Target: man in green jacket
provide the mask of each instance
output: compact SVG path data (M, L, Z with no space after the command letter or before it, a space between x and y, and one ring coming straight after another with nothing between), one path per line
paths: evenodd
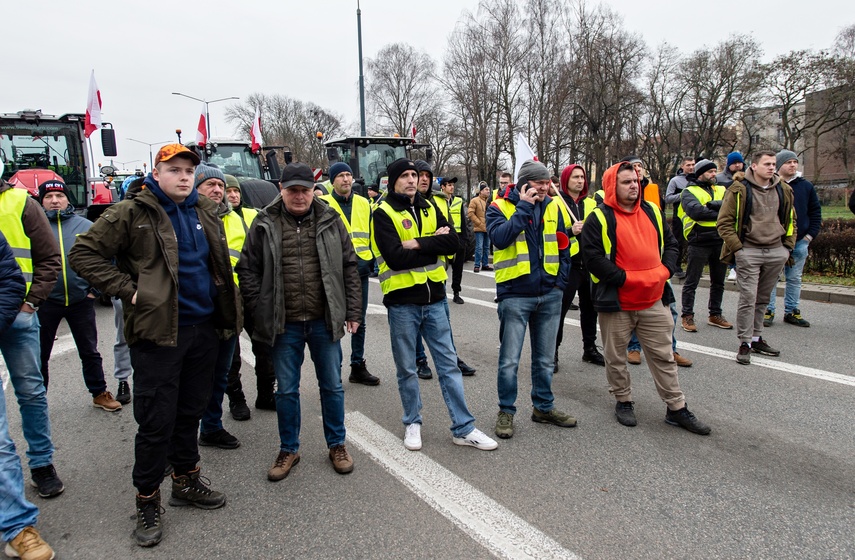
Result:
M717 221L717 230L724 243L721 252L721 260L726 263L735 263L739 296L736 321L737 334L740 344L737 355L737 363L749 365L751 352L771 356L780 356L780 351L771 347L762 338L764 313L770 300L770 294L794 248L796 239L794 224L794 196L792 188L776 174L776 152L769 150L755 153L750 169L746 173L738 172L734 174L734 181L724 194Z
M197 435L201 418L211 395L219 338L232 336L241 329L237 292L232 273L222 221L217 217L216 204L194 190L195 166L200 162L197 155L178 143L160 148L151 174L146 177L143 191L131 200L126 200L108 208L86 233L78 238L68 258L73 268L99 290L123 300L125 336L129 345L134 374L134 416L138 424L133 481L138 493L136 498L137 522L134 534L138 545L155 546L162 538L160 486L168 462L173 467L170 505L215 509L225 504L225 494L211 490L200 474Z
M268 480L281 481L299 461L301 417L299 386L305 349L308 345L319 385L325 438L334 470L342 475L353 471L353 461L345 446L344 393L341 381L342 351L340 341L345 332L356 333L362 316L362 294L354 246L339 214L324 202L313 197L314 178L311 168L301 162L285 166L280 183L281 193L258 215L248 234L236 268L247 313L254 317L255 325L252 339L271 346L277 385L275 396L280 436L280 449L274 464L268 471Z

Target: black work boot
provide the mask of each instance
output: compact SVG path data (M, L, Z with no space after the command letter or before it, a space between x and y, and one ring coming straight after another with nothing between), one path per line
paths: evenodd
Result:
M380 379L370 373L367 369L364 359L362 362L354 364L353 362L351 365L351 372L349 378L349 382L362 384L371 386L375 386L380 383Z
M225 505L226 497L223 493L211 490L208 486L211 482L200 475L200 468L198 467L185 475L176 476L173 472L172 479L172 490L169 505L176 507L191 505L203 509L215 509Z
M421 379L432 379L433 375L431 368L430 368L426 359L416 362L417 368L417 376Z
M601 366L605 366L605 362L604 357L595 346L584 349L582 357L583 361L586 362Z
M145 497L137 494L136 499L136 511L137 523L134 532L134 536L137 544L142 547L151 547L156 545L162 540L162 529L161 514L163 511L161 505L161 494L159 488L151 496Z
M239 421L245 421L251 419L251 412L247 404L245 395L242 390L239 390L229 393L229 406L230 412L234 420Z

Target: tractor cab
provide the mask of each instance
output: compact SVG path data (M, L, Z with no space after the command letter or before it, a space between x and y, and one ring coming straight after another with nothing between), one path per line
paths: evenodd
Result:
M411 157L411 153L414 149L425 148L425 157L429 162L432 158L432 151L430 147L424 144L416 144L412 138L359 136L333 139L325 142L328 160L330 165L340 161L347 163L353 171L355 183L354 190L359 194L367 196L366 187L370 185L376 185L384 191L388 165L397 159Z

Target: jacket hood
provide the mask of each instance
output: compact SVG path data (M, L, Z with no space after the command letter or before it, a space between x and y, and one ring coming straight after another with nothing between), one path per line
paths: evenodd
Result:
M753 169L749 168L744 172L737 172L733 177L735 181L740 181L744 178L749 184L760 187L755 177ZM770 188L775 186L781 182L780 177L776 172L772 177L770 183Z
M628 213L621 208L616 199L616 181L618 170L623 162L619 162L606 170L603 175L602 181L604 196L604 203L616 211ZM639 187L639 195L636 200L633 209L630 213L637 211L639 207L642 198L640 184Z
M580 165L572 164L564 168L561 174L559 183L562 192L570 197L568 190L568 185L569 179L573 171L577 168L582 170L584 178L584 184L579 196L579 198L584 198L588 195L589 189L589 185L587 176L584 170Z
M66 209L61 211L57 210L45 210L45 213L49 221L55 222L58 220L65 220L76 215L74 209L73 205L69 204Z

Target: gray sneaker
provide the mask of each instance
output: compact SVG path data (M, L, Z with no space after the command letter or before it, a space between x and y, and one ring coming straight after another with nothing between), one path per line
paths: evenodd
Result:
M531 418L535 422L552 424L561 427L575 427L577 424L577 420L569 414L553 409L547 412L541 411L534 407Z
M513 419L513 415L509 413L500 411L498 414L497 421L495 427L495 435L500 438L505 439L511 438L514 434Z

